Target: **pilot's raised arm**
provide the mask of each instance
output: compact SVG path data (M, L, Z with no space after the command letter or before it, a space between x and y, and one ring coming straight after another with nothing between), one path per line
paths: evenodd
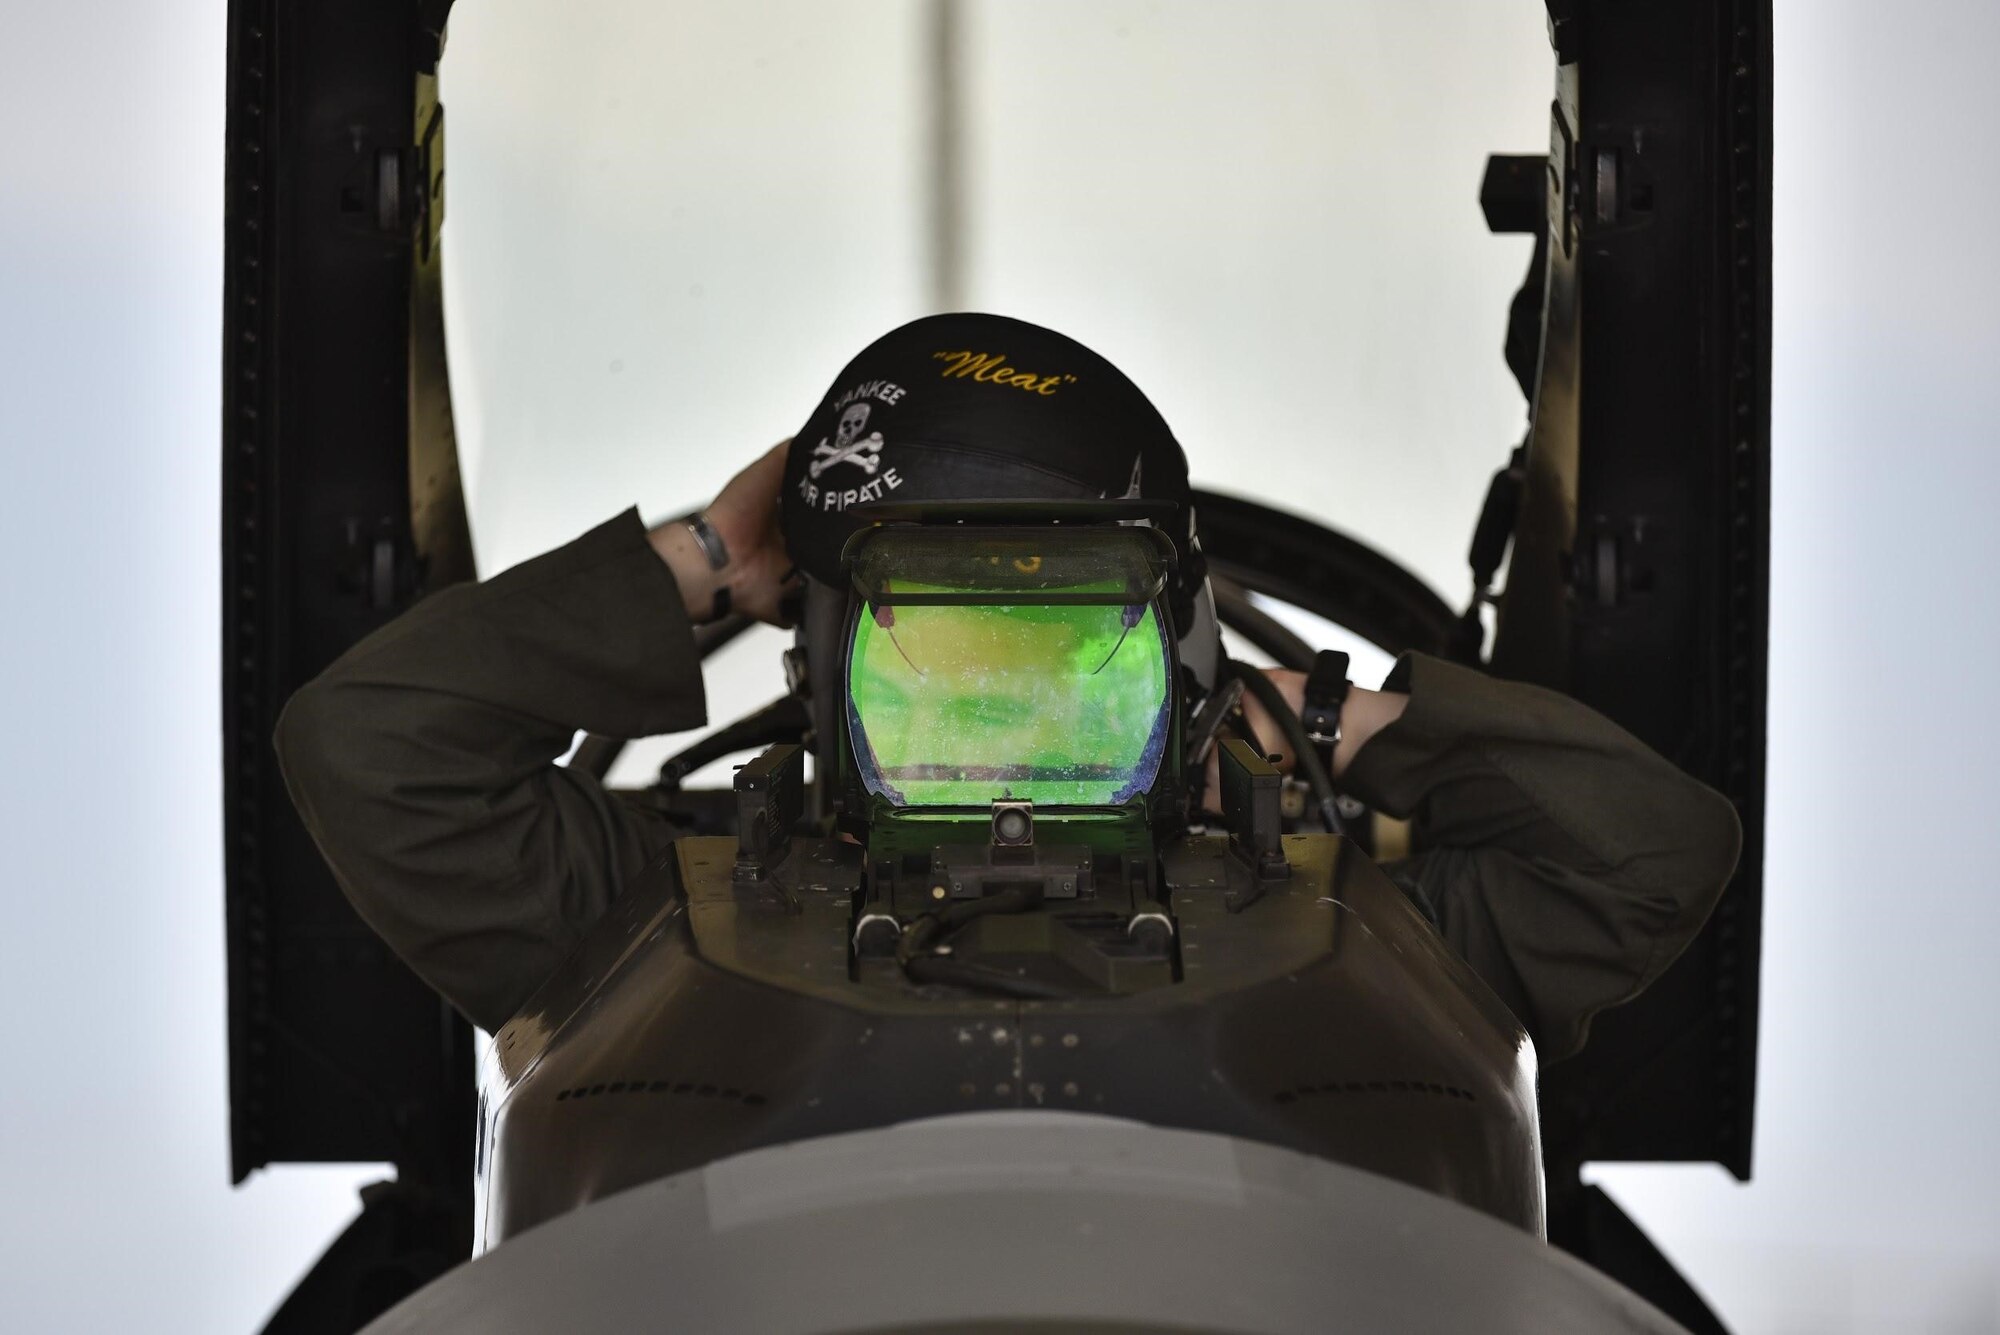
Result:
M610 796L593 777L555 764L577 730L633 738L699 726L706 712L689 622L718 614L722 588L739 611L775 621L793 560L823 585L837 587L849 507L894 501L1138 499L1196 535L1184 453L1155 409L1110 362L1056 332L995 316L960 314L920 319L872 344L838 378L789 451L777 448L739 474L706 511L712 532L669 523L649 534L631 513L481 584L445 588L346 653L288 705L276 739L287 783L308 827L354 906L416 972L482 1027L495 1028L512 1015L675 832L660 815ZM1740 836L1731 805L1601 716L1567 697L1411 655L1381 691L1349 694L1333 771L1344 788L1390 814L1415 817L1418 853L1387 870L1431 908L1443 934L1516 1014L1551 1060L1581 1047L1591 1015L1638 993L1673 961L1705 920L1732 871ZM1213 621L1191 616L1177 635L1210 637L1209 661L1220 652ZM1179 573L1190 599L1203 576L1191 542ZM1276 674L1297 707L1301 681Z
M1418 654L1401 657L1379 693L1352 692L1332 770L1342 789L1388 815L1412 819L1415 855L1382 863L1389 876L1429 907L1442 934L1523 1022L1545 1063L1572 1054L1583 1045L1593 1015L1637 995L1675 960L1707 919L1735 866L1742 833L1732 805L1603 716L1572 698ZM1296 710L1302 700L1304 674L1278 672L1279 685ZM1278 735L1252 703L1251 718L1263 736Z
M712 614L722 587L737 610L775 621L787 566L776 528L776 487L785 456L782 444L740 474L705 512L732 560L718 575L687 525L670 522L651 531L630 511L553 550L483 582L443 588L359 643L294 695L280 719L275 740L290 795L350 902L408 965L471 1020L490 1031L503 1025L602 914L618 891L676 833L660 814L610 795L592 776L555 764L581 730L624 739L692 729L707 721L700 664L689 625Z

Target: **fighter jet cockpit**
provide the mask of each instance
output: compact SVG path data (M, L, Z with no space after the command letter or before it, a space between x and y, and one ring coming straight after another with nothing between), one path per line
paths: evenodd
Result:
M1215 736L1232 694L1216 690L1184 722L1182 663L1171 636L1177 551L1140 502L1001 503L883 510L845 544L844 656L829 706L835 820L811 837L801 746L778 743L735 772L736 838L685 837L653 886L635 887L599 949L582 951L498 1038L486 1096L485 1227L491 1243L631 1186L773 1139L868 1129L893 1105L908 1119L1001 1109L1051 1110L1232 1131L1406 1180L1540 1234L1543 1230L1532 1046L1503 1005L1438 941L1419 911L1339 833L1285 834L1277 769L1239 736ZM1188 789L1214 748L1219 819L1190 833ZM654 1071L695 1073L712 1098L655 1097ZM1182 624L1200 637L1190 595Z
M1338 1309L1367 1330L1728 1329L1584 1168L1587 1163L1702 1159L1750 1175L1760 943L1768 380L1769 10L1762 0L1555 0L1067 6L1024 0L915 0L873 5L231 3L223 570L233 1173L291 1162L383 1162L387 1177L267 1327L270 1332L553 1329L1318 1331ZM269 755L286 700L364 638L440 591L514 568L633 505L648 525L693 518L739 466L795 432L781 504L802 550L783 629L727 605L694 629L709 726L650 738L578 729L556 764L675 833L507 1023L480 1034L355 914ZM1436 813L1379 804L1332 772L1346 691L1408 691L1413 657L1458 680L1525 684L1580 703L1725 800L1743 837L1735 868L1659 976L1569 1033L1503 960L1456 947L1418 865ZM904 381L826 382L857 346L962 310L1054 326L1144 383L1186 457L1169 496L1125 453L1102 484L1035 487L918 487L895 424ZM913 364L954 388L982 383L1018 349L922 349ZM1061 386L1007 366L1010 400Z

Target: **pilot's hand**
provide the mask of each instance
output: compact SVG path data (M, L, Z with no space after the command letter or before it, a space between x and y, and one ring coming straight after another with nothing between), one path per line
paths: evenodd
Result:
M1401 717L1410 698L1405 694L1381 692L1353 686L1348 693L1341 712L1339 744L1334 751L1330 777L1338 782L1361 747L1381 730ZM1242 702L1244 720L1281 773L1290 774L1297 762L1286 734L1254 696L1246 694ZM1284 669L1262 669L1278 688L1281 696L1295 714L1303 711L1306 673ZM1209 809L1220 810L1219 755L1211 748L1207 763L1204 803Z
M718 605L717 590L728 589L728 609L772 624L785 625L782 603L797 581L779 529L779 493L789 440L779 443L733 477L703 513L729 557L722 569L715 571L687 524L675 519L655 527L648 536L674 576L690 619L699 624L713 619Z
M1284 732L1256 698L1246 692L1242 700L1243 721L1254 735L1253 748L1261 749L1282 774L1291 774L1296 762L1289 741ZM1279 668L1261 669L1277 686L1282 696L1295 713L1303 708L1305 673ZM1210 749L1206 762L1206 776L1203 791L1203 802L1206 809L1220 813L1221 795L1219 772L1219 746Z

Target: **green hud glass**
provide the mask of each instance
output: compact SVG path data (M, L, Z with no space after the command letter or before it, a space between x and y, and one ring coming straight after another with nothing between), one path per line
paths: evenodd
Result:
M999 800L1030 801L1042 808L1121 807L1152 793L1174 732L1174 659L1161 600L1173 559L1172 547L1156 529L1109 524L1076 528L897 525L869 529L853 539L846 554L853 590L846 665L847 739L857 777L872 800L897 809L984 808Z

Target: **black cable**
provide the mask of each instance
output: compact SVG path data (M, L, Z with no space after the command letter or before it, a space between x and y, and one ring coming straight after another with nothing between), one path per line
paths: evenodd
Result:
M756 620L741 614L731 614L694 628L693 632L698 656L705 659L759 624Z
M1332 782L1296 712L1292 710L1277 686L1262 670L1226 659L1227 670L1253 695L1279 726L1292 748L1298 767L1304 774L1317 802L1323 822L1330 833L1346 835L1347 831L1338 811L1337 797Z
M782 742L801 742L812 724L805 702L795 695L786 695L698 740L663 762L655 783L663 790L678 790L683 780L695 771L725 756Z
M1225 678L1205 697L1188 723L1185 771L1188 776L1190 810L1200 810L1205 796L1207 759L1220 734L1228 725L1229 718L1237 709L1244 689L1240 681Z
M1040 886L1017 886L975 899L956 901L937 911L918 915L904 930L897 952L898 961L906 964L938 939L977 917L1000 913L1009 914L1023 912L1038 906L1044 896Z
M979 916L1027 912L1043 903L1041 886L1014 887L975 899L954 902L935 912L919 915L906 927L897 945L896 958L908 977L919 983L940 983L1028 999L1067 999L1076 995L1072 989L1013 974L991 966L956 960L934 953L940 940Z
M1279 666L1300 671L1310 670L1315 652L1301 637L1254 603L1245 589L1229 580L1212 576L1211 585L1218 619L1224 627L1242 635L1255 647L1273 658Z

